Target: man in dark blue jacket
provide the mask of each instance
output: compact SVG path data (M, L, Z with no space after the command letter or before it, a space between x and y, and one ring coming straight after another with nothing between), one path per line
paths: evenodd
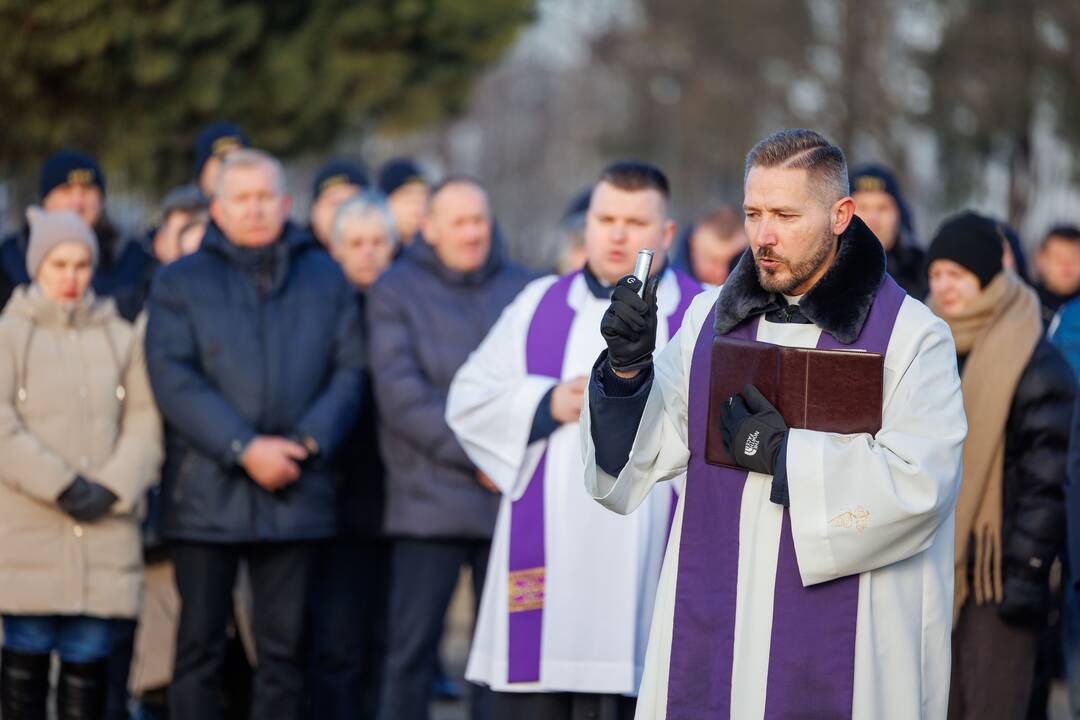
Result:
M393 540L388 652L379 720L423 720L428 717L428 704L443 621L462 564L471 566L476 599L480 597L498 504L495 486L473 466L444 419L449 383L470 352L478 346L503 309L531 279L527 271L504 260L498 241L493 241L492 222L486 191L474 179L450 178L434 188L422 229L423 240L413 243L369 291L368 308L372 371L380 421L380 440L387 471L385 531ZM479 708L474 694L474 718Z
M328 462L352 426L361 400L362 350L354 292L332 259L318 248L309 234L287 221L290 205L280 164L266 153L244 149L231 154L222 164L210 210L213 219L200 250L162 269L152 288L146 345L149 372L156 399L170 431L162 494L162 530L171 541L182 607L170 704L174 720L220 719L221 671L225 648L225 630L239 560L246 560L252 582L257 659L252 715L259 718L297 718L300 712L303 667L301 645L306 580L315 540L331 537L336 530L334 477Z

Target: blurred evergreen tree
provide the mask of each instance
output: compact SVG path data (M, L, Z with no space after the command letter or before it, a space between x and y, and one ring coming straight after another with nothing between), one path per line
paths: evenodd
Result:
M4 128L0 136L0 176L32 181L43 158L60 146L76 146L97 154L110 173L119 173L128 185L157 191L190 177L194 134L208 120L227 119L241 123L256 145L282 155L325 147L344 131L422 126L464 108L472 80L510 46L520 28L533 17L535 0L312 0L305 2L259 2L239 0L0 0L0 99Z

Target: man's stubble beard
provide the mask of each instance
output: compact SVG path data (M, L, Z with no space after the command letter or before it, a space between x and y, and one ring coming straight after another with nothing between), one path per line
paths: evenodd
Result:
M772 257L767 254L755 253L755 266L761 287L768 292L790 295L796 289L817 273L828 260L837 237L827 230L820 237L812 255L795 265L786 265L791 275L788 279L782 280L776 275L776 271L770 272L762 269L757 260L761 257Z

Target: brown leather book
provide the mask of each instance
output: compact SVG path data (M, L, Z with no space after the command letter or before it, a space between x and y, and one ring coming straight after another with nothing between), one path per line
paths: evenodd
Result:
M883 391L884 356L878 354L855 351L820 350L786 347L766 343L715 336L711 352L709 410L706 442L706 463L736 467L724 447L720 411L723 405L746 384L753 384L781 414L790 428L807 429L842 434L877 433L881 426Z

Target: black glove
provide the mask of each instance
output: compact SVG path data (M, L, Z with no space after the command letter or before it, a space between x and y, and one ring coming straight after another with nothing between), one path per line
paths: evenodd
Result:
M753 385L748 384L743 387L741 394L733 395L721 410L722 431L725 448L737 464L754 472L773 475L779 452L789 430L780 414Z
M59 507L74 519L80 522L93 522L106 515L118 498L114 493L98 483L86 479L81 476L76 476L75 480L61 493L57 500Z
M1046 624L1050 608L1050 593L1048 580L1033 573L1012 571L1007 567L1002 570L1004 575L1003 590L1003 600L997 609L999 615L1007 624L1018 627L1035 628Z
M601 322L601 333L608 345L608 360L614 370L630 372L647 368L652 365L652 353L655 348L657 325L657 313L656 296L659 278L654 276L647 281L643 297L639 297L640 281L631 274L619 280L612 294L612 301Z

